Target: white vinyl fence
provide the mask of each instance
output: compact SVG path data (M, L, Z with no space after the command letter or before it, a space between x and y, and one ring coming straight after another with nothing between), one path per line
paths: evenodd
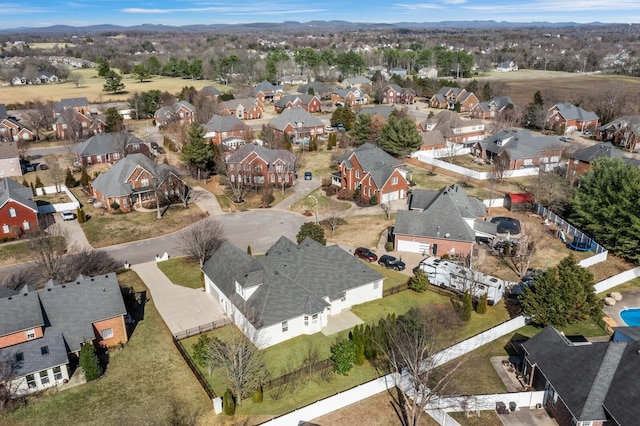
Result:
M635 269L628 270L599 282L595 286L595 293L601 293L621 284L634 279L640 276L640 267L633 268Z
M439 160L423 154L423 151L420 151L416 154L416 158L420 161L447 170L465 177L468 177L479 180L488 180L491 176L491 172L480 172L460 166L452 164L448 162ZM527 176L535 176L539 174L539 170L537 166L528 168L515 170L508 170L504 172L503 177L506 178L522 177Z
M435 398L428 405L427 409L441 410L445 412L474 412L490 410L495 410L497 402L503 402L509 409L510 403L514 403L516 407L525 407L529 408L543 405L544 391L534 391L530 392L519 392L500 394L478 395L453 397Z
M64 185L58 185L58 189L54 186L50 186L41 188L35 188L37 196L38 195L55 194L59 192L65 192L67 196L71 199L71 202L65 203L49 204L38 206L38 213L43 213L41 214L60 212L66 210L75 210L81 206L77 199L69 189Z

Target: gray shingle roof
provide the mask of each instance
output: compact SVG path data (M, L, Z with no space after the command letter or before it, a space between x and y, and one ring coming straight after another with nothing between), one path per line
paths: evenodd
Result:
M37 204L32 199L33 196L30 188L26 187L15 181L9 178L0 179L0 209L10 200L12 200L25 206L37 212Z
M267 81L263 81L254 86L250 91L250 96L256 97L260 92L272 93L275 92L284 92L281 86L274 85Z
M504 130L486 138L478 143L482 149L497 154L507 150L510 159L522 159L539 157L545 150L561 150L562 148L556 136L533 136L529 130L523 129L513 129L511 130Z
M17 143L13 141L6 142L0 142L0 159L17 159L20 155L17 147Z
M71 98L63 99L59 102L54 103L54 110L56 113L60 113L68 108L83 107L89 107L89 102L86 97L80 97L78 98Z
M459 135L460 133L453 130L464 127L483 125L482 120L470 119L472 120L462 119L459 114L453 111L444 110L424 122L425 123L432 127L430 131L439 131L445 138Z
M314 93L317 95L321 95L329 93L333 90L331 86L321 82L311 82L301 86L297 90L298 93L304 93L304 94L308 93L309 89L313 88Z
M285 106L290 102L292 103L299 99L303 105L308 105L312 102L314 98L318 97L314 95L304 94L298 95L291 95L285 96L277 102L276 102L275 106L282 108L287 107Z
M14 295L0 299L0 313L1 317L0 326L0 336L11 334L19 331L32 329L36 327L41 327L45 324L37 293L31 292L22 294Z
M234 110L241 106L245 108L249 108L257 106L257 100L254 98L237 98L221 102L221 106L223 109Z
M492 103L496 105L496 110L500 111L501 110L506 107L510 104L514 104L509 96L502 96L500 97L495 97L488 101L482 102L478 104L480 108L484 111L489 111Z
M254 152L261 158L267 162L270 171L272 171L272 167L276 160L282 160L287 165L294 165L296 161L295 155L291 152L287 150L276 150L267 148L259 145L249 144L245 144L227 157L227 163L233 163L237 164L242 162L249 155Z
M371 80L363 76L353 76L355 77L350 77L344 80L345 85L346 84L372 84Z
M389 105L375 105L377 106L363 107L356 113L356 117L357 117L363 114L369 114L373 116L377 115L381 115L385 120L387 120L395 108Z
M294 127L301 127L305 128L316 127L324 127L324 123L319 119L300 107L293 107L285 110L278 116L269 121L269 126L280 131L284 131L288 124L290 124Z
M347 168L352 168L353 164L350 159L355 157L365 173L370 173L377 187L381 188L391 175L393 171L404 164L373 144L366 143L350 153L342 160Z
M16 354L21 353L23 361L17 364L16 376L23 376L39 372L54 367L60 366L68 363L67 353L64 341L62 337L59 333L49 333L41 338L29 341L23 343L0 349L0 358L9 357L16 360ZM46 347L46 351L43 351L42 347Z
M143 144L143 141L128 132L118 132L116 133L108 133L95 135L83 142L79 144L75 147L75 151L81 156L103 155L122 152L122 147L118 139L122 137L126 138L126 145L137 144Z
M640 136L640 115L625 115L597 128L601 131L610 129L617 131L627 128L636 136Z
M8 117L8 113L5 104L0 104L0 118L4 118Z
M237 130L242 129L242 130L251 128L245 123L243 121L232 115L227 115L223 116L219 115L214 115L204 126L208 133L211 132L225 132Z
M247 300L247 309L254 313L256 318L252 322L258 327L268 326L306 314L321 313L329 304L323 298L334 300L343 296L346 290L359 287L383 278L383 276L348 254L337 246L325 247L307 237L301 244L296 244L282 236L268 251L263 257L255 259L227 241L205 264L203 270L230 300L236 299L235 282L246 288L260 284L258 288Z
M206 86L201 89L201 92L207 92L212 94L216 96L218 96L221 94L220 90L219 90L213 86Z
M79 276L75 281L60 285L47 284L45 288L37 292L48 322L50 326L45 329L47 333L61 333L70 352L80 350L80 344L87 339L93 340L95 336L92 324L96 322L127 314L115 273L94 277L87 277Z
M598 116L593 112L584 110L583 108L579 107L567 102L568 103L560 103L553 106L558 109L558 113L566 120L574 120L583 121L598 120Z
M590 163L596 159L604 157L609 158L625 158L624 154L619 149L615 148L611 142L603 142L592 146L576 150L571 156L571 158Z

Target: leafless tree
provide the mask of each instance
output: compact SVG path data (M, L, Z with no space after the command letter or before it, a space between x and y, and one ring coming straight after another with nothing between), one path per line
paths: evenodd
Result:
M28 241L29 248L35 266L33 270L46 280L52 279L59 280L63 278L64 265L65 261L64 257L67 250L68 233L63 228L58 225L52 225L45 231L41 231L34 233Z
M21 366L17 360L15 353L7 352L0 356L0 412L4 411L7 405L17 394L20 383L17 379L19 377L18 372Z
M503 130L507 130L519 127L522 121L522 113L518 108L514 107L512 108L508 108L498 113L493 123L494 130L493 128L494 133L496 133Z
M76 88L80 88L83 85L84 81L82 74L75 72L71 72L73 73L70 73L67 79L70 82L74 84Z
M343 210L340 207L340 203L330 199L326 207L324 208L322 213L324 217L322 224L330 228L333 236L334 235L339 226L343 225L345 223Z
M32 267L26 266L13 271L14 272L2 274L2 277L0 277L0 287L6 287L14 290L18 290L22 289L26 285L30 285L34 284L34 279Z
M196 120L202 124L206 124L213 116L217 112L217 108L219 103L216 96L212 94L207 94L209 93L201 91L196 94L194 101L194 106L196 109Z
M20 158L25 159L27 158L29 149L30 149L32 145L32 141L30 140L19 139L16 144Z
M286 163L282 162L275 165L275 171L276 179L280 187L283 195L285 194L285 190L287 186L292 184L293 174L295 172L297 165L297 158L292 155L293 161Z
M226 240L222 226L216 219L210 217L199 221L187 228L183 233L181 238L184 251L190 256L198 260L201 267L222 244Z
M23 114L23 120L28 127L35 133L36 140L40 140L40 132L44 129L50 129L53 119L52 107L51 103L47 103L37 100L27 112Z
M506 176L509 169L509 165L510 159L507 151L503 151L493 158L492 166L489 175L490 180L496 183L501 183Z
M51 178L53 182L56 189L56 192L60 192L60 184L65 180L66 170L62 166L60 162L55 155L51 154L45 156L45 160L47 164L48 168L47 172Z
M436 396L444 391L449 382L451 375L459 369L462 361L455 362L442 377L436 378L433 371L443 362L440 350L448 346L455 338L456 333L460 326L459 316L450 305L431 305L427 308L413 308L395 321L389 320L382 322L382 337L375 342L384 359L387 368L392 374L396 390L390 389L391 402L399 416L403 426L416 426L428 405Z
M75 118L79 113L75 110L71 108L66 108L61 114L61 121L60 125L66 126L65 137L69 145L74 146L78 143L79 140L82 136L82 124Z
M263 208L267 208L270 203L274 201L273 192L273 187L269 184L268 183L262 185L260 191L262 206Z
M253 178L253 167L249 166L249 170L240 170L244 166L240 163L236 165L239 170L233 170L227 171L226 184L228 188L232 191L236 203L241 203L244 199L245 195L250 191ZM223 167L226 169L226 162Z
M595 91L589 91L589 93L581 104L585 108L590 109L598 115L600 122L607 123L624 114L629 114L629 107L635 107L637 113L637 107L630 105L630 91L619 83L613 82L609 86Z
M64 259L64 274L63 281L68 282L73 280L81 274L87 276L101 275L118 271L123 266L108 253L100 250L96 250L88 248L84 248L80 250L66 255Z
M453 163L453 159L457 154L460 148L460 145L456 143L448 142L446 144L445 150L447 158L449 162L449 163Z
M527 184L523 186L524 190L533 194L536 202L560 214L565 210L573 196L575 189L567 179L557 171L545 172L541 169L534 180L529 180Z
M509 256L502 255L503 262L522 278L526 273L536 252L541 249L546 248L542 246L546 240L542 239L544 231L542 225L535 227L523 223L521 235L516 245L516 251Z

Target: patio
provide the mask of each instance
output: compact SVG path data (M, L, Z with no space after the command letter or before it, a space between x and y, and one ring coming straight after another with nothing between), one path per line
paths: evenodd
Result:
M640 290L632 290L630 291L626 291L621 293L623 299L619 301L613 306L604 306L603 310L616 324L611 326L627 326L620 316L620 311L631 308L640 308Z
M328 317L327 325L321 329L322 334L326 336L332 335L344 330L353 329L357 325L361 324L365 321L362 320L348 309L345 309L339 314Z

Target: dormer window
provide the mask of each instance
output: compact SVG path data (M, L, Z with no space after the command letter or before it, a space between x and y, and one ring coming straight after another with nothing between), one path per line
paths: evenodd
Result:
M36 334L35 329L31 329L26 332L26 338L29 340L35 339L36 338Z

